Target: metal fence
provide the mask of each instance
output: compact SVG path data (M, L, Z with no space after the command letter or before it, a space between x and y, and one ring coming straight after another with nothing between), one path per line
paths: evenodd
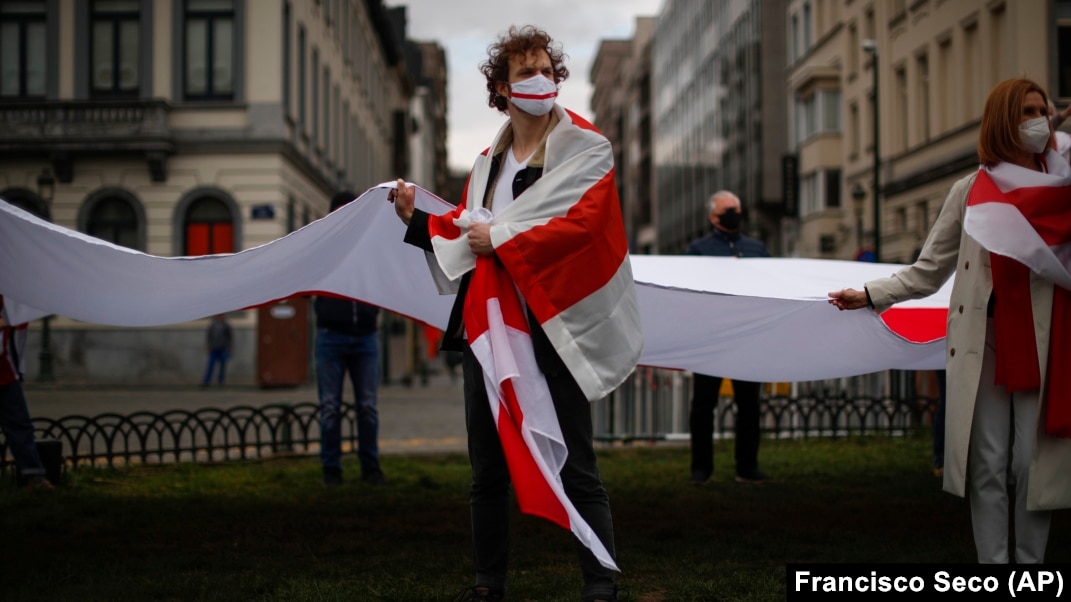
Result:
M320 448L319 407L313 402L256 407L242 406L227 409L207 408L194 411L142 412L126 415L107 413L94 416L70 416L57 419L34 418L37 441L59 441L65 467L186 462L212 462L259 459L281 454L313 454ZM913 387L903 387L894 395L862 395L863 388L878 391L889 388L889 378L881 380L856 380L843 382L769 385L763 395L762 429L767 437L833 437L864 434L901 435L929 423L936 401L917 395ZM617 391L592 406L595 439L607 442L657 441L687 439L691 383L691 373L639 367ZM715 412L715 437L732 436L735 407L730 397L721 397ZM343 404L343 447L356 448L356 409L352 404ZM0 436L0 473L13 470L13 462L5 440Z

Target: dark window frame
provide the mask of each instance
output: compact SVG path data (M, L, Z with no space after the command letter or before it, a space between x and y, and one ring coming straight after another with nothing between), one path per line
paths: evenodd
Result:
M126 98L139 96L142 84L141 62L142 58L141 48L143 41L140 34L141 17L140 2L135 10L119 11L98 10L96 6L99 0L94 0L90 6L89 43L89 62L91 70L96 64L94 53L96 52L95 37L96 25L98 21L111 21L112 83L110 89L103 89L97 88L91 71L89 79L90 94L94 97L121 97ZM120 31L122 21L133 21L138 24L138 45L137 86L131 90L122 90L119 86L120 45L121 41Z
M19 37L18 46L18 67L19 75L18 92L14 95L4 95L0 91L0 99L9 100L42 99L46 98L48 94L48 65L46 60L44 79L45 79L45 91L41 94L29 94L27 90L27 80L28 72L27 57L28 53L27 48L28 37L27 28L30 23L43 23L46 49L49 41L48 20L48 2L41 1L42 8L40 13L7 13L0 11L0 25L13 22L18 24L18 33Z
M214 71L215 45L214 35L216 22L229 19L232 30L231 46L236 46L239 38L237 12L233 1L229 10L190 10L188 0L183 0L182 42L183 44L182 71L181 75L183 95L186 100L234 101L239 75L237 68L238 58L236 50L232 48L231 58L232 62L232 76L231 91L227 93L215 93ZM206 73L205 94L191 94L188 78L189 59L191 50L188 43L188 27L191 21L197 19L206 19L206 32L205 41L207 45L205 55Z

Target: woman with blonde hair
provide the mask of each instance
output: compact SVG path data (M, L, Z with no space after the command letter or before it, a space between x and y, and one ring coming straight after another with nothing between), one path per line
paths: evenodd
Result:
M880 312L901 301L929 296L956 273L947 321L947 400L944 490L969 498L978 562L1009 563L1009 504L1014 512L1014 560L1019 563L1043 563L1049 531L1051 510L1071 506L1071 440L1071 377L1065 376L1071 356L1071 300L1068 254L1058 257L1051 248L1071 241L1071 167L1056 152L1045 90L1027 78L1004 80L990 92L983 110L978 147L980 170L954 183L917 261L887 278L867 282L862 290L848 289L830 293L830 303L842 310L870 307ZM1014 483L1014 500L1008 493Z

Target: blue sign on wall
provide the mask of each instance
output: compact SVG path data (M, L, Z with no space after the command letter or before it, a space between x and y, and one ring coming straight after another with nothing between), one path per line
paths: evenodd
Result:
M255 220L272 220L275 216L275 209L273 205L267 204L262 205L256 205L251 208L251 218Z

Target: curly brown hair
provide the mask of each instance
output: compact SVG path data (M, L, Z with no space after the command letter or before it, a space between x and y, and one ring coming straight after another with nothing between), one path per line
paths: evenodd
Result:
M543 30L531 25L526 25L520 28L512 25L505 35L500 35L497 41L488 47L488 59L480 65L480 71L485 76L488 95L488 106L497 109L503 113L507 112L507 102L496 90L496 84L500 82L509 83L509 60L515 56L524 56L533 51L544 50L548 53L553 67L555 84L559 84L570 75L563 62L567 56L563 51L560 44L556 42Z

